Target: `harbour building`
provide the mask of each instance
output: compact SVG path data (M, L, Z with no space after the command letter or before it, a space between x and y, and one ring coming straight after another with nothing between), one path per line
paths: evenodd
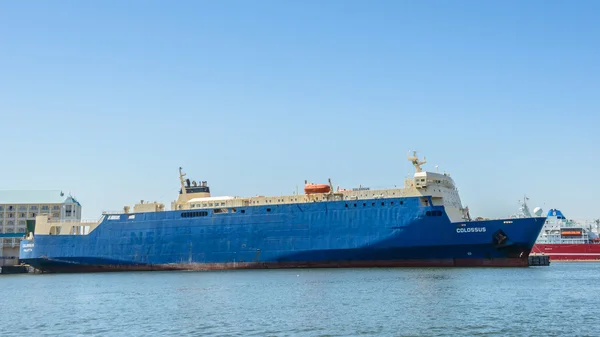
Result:
M32 227L36 216L41 215L47 215L52 219L60 222L77 221L81 221L81 205L75 198L69 195L65 195L62 191L54 190L0 190L0 266L5 265L12 265L17 263L19 254L19 244L21 240L26 234L28 225ZM32 231L33 227L28 230Z

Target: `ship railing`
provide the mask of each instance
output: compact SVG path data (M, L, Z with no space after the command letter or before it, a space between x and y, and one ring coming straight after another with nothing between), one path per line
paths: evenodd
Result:
M104 215L111 214L125 214L125 211L123 210L114 211L112 210L106 210L102 211L103 216Z
M58 224L62 225L62 224L66 225L75 224L94 224L99 222L101 220L97 219L84 219L78 220L66 219L62 219L60 220L52 220L48 221L48 223L53 224Z

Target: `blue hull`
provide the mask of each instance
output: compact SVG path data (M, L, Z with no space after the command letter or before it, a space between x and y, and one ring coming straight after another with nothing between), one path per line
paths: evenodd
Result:
M445 214L443 206L422 206L418 198L404 198L325 202L245 207L237 208L235 213L215 213L211 211L176 211L136 213L133 220L130 214L121 214L114 220L105 219L97 228L87 235L35 235L34 239L21 241L20 260L45 272L72 272L126 270L203 270L257 268L340 267L414 266L527 266L529 253L545 221L545 217L452 223Z

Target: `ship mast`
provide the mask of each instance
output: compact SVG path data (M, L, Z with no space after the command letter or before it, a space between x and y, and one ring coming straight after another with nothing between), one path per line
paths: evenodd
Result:
M181 186L181 193L185 195L187 192L185 186L185 182L184 177L186 174L182 172L182 167L179 167L179 175Z
M425 156L423 161L419 161L417 154L417 151L413 151L413 156L407 156L407 159L412 162L412 163L415 167L416 172L422 172L422 170L421 165L425 164L427 162Z
M527 218L532 217L529 208L526 201L530 199L525 195L521 204L520 208L521 216Z

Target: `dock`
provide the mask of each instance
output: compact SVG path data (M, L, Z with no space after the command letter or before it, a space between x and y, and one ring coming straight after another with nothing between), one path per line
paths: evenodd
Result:
M550 257L547 255L529 255L528 259L529 263L529 266L549 266L550 264Z
M29 269L28 266L22 265L15 265L11 266L0 266L0 274L22 274L29 273Z

